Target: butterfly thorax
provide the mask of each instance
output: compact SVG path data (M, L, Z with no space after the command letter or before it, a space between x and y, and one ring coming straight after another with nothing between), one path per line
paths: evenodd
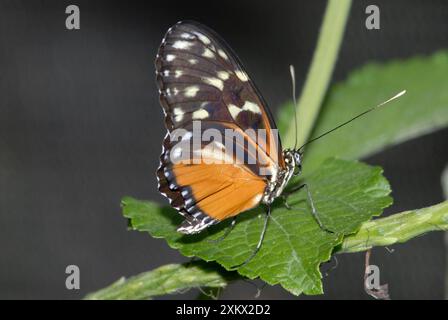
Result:
M262 203L269 205L278 197L281 195L284 189L293 175L298 175L301 170L301 155L300 151L296 150L287 149L283 151L283 155L285 163L285 167L277 172L278 173L271 175L262 198Z

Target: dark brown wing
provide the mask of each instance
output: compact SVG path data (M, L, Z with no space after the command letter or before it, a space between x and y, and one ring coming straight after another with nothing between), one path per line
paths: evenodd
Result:
M161 45L155 62L157 81L160 92L160 101L166 113L166 122L168 130L181 127L195 119L234 122L243 130L250 128L256 129L276 130L276 125L264 100L258 90L245 71L240 61L227 44L216 33L205 26L195 22L179 22L168 31ZM274 143L269 142L269 133L267 139L266 153L278 162L280 166L284 167L280 140Z
M236 126L242 130L253 129L258 133L260 129L264 129L266 133L265 139L257 139L251 142L257 145L263 155L268 158L267 162L269 167L268 173L273 174L285 167L280 140L277 135L275 123L261 95L245 71L237 57L225 42L214 32L208 28L195 22L180 22L169 29L162 42L155 61L157 82L160 94L160 101L165 113L165 122L169 133L176 129L189 128L194 120L199 120L207 127ZM176 180L175 172L169 171L173 166L168 155L172 147L168 134L164 142L164 150L161 157L161 164L157 173L159 180L159 190L169 198L172 205L188 218L196 212L189 212L186 208L185 202L198 202L193 193L185 191L182 195L182 187ZM213 213L202 211L205 217L214 217ZM208 219L209 223L217 223L212 219ZM251 138L246 136L246 140ZM256 170L251 171L256 174Z

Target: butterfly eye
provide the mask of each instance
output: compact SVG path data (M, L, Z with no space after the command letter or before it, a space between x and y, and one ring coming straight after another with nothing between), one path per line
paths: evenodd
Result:
M300 153L296 152L295 154L294 152L294 159L297 167L298 165L301 169L301 157Z
M296 176L300 174L302 169L301 158L300 154L297 152L298 153L294 153L294 159L295 163L293 175Z

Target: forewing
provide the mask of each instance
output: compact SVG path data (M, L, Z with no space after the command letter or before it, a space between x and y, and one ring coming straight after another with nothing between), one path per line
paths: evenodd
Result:
M280 140L277 134L275 123L265 102L258 90L245 71L240 61L227 44L213 31L206 27L195 22L181 22L169 29L162 42L155 61L157 82L160 94L160 102L164 109L166 125L169 131L184 126L194 120L209 120L234 123L243 130L252 129L259 133L258 129L265 129L265 136L258 139L257 143L280 167L284 167L284 163Z
M168 133L164 141L164 148L161 157L161 164L157 172L160 192L169 198L171 205L187 218L178 231L186 233L196 233L210 225L246 210L258 204L263 194L269 176L276 175L279 170L285 166L281 151L281 145L273 119L261 95L243 68L236 55L215 32L195 22L181 22L169 29L162 42L155 61L157 82L160 95L160 101L165 113L165 121ZM221 144L213 143L216 148L206 149L207 142L198 137L200 144L187 149L187 144L177 144L173 141L172 133L177 129L185 129L184 140L189 141L197 133L201 134L207 129L214 129L223 134L226 128L232 128L238 136L243 137L244 144L242 154L236 154L234 147L230 148L221 140ZM182 154L190 159L200 158L200 162L184 164L172 160ZM221 163L209 164L205 161L231 159L233 163ZM193 129L193 120L200 120L202 127L199 131ZM251 128L256 135L250 135L245 132Z

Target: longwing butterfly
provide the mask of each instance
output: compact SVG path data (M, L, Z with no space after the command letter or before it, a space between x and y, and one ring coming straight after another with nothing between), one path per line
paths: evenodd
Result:
M289 180L301 171L302 149L282 150L275 123L265 101L233 51L215 32L197 22L181 21L168 30L160 46L155 60L156 76L160 99L165 115L165 124L168 131L165 137L157 175L159 191L168 198L170 203L185 218L177 231L186 234L198 233L210 226L262 204L267 206L266 220L257 247L246 262L254 256L260 247L265 233L272 202L281 195ZM225 136L224 141L204 140L203 136L208 129ZM226 143L235 137L243 153L236 156L234 145ZM307 191L313 215L321 227L309 190ZM265 132L264 140L249 132ZM202 136L200 143L193 143L196 135ZM190 161L186 163L178 160L186 156ZM230 130L234 136L230 138L225 134ZM195 122L200 122L201 126L195 129ZM375 107L355 117L372 111ZM218 161L224 158L232 161Z
M280 139L276 139L276 124L262 96L244 69L240 61L227 44L212 30L196 22L181 21L169 29L161 44L155 61L156 75L161 104L165 114L165 123L168 131L163 144L163 149L157 174L159 191L169 199L170 203L185 219L178 229L180 233L191 234L197 233L228 218L233 217L262 203L269 207L275 198L279 196L292 176L295 168L301 169L301 156L298 151L288 150L282 152ZM174 130L182 128L186 132L181 138L188 141L193 138L193 120L201 121L201 133L207 129L215 129L223 133L229 129L247 145L244 150L243 158L247 160L252 157L252 161L208 164L204 161L192 164L174 163L172 154L175 144L172 139ZM204 152L206 146L202 143L187 152L192 155L196 154L202 159L218 158L225 154L232 154L235 150L225 150L223 143L221 152ZM265 129L266 137L263 144L244 132L248 129L258 130ZM255 149L258 157L254 160L248 149Z

